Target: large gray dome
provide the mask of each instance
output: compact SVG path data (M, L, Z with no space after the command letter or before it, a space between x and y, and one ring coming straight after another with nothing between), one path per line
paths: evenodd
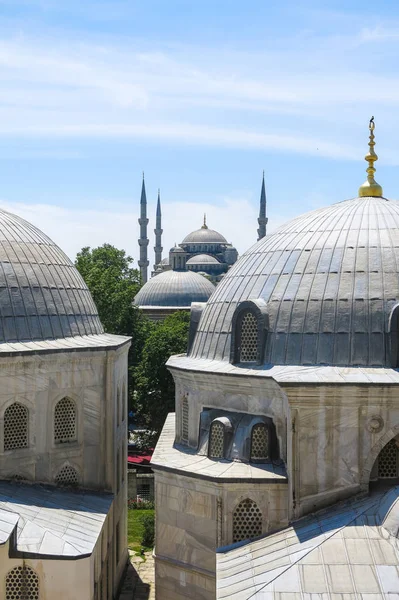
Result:
M217 244L227 244L227 240L218 232L214 230L210 229L206 226L202 226L201 228L197 230L192 232L185 237L181 245L186 244L210 244L208 243Z
M192 302L206 302L214 291L215 289L214 285L202 276L190 271L177 271L169 270L161 273L152 278L143 286L134 299L134 304L140 307L190 307Z
M392 308L399 302L399 203L379 197L364 197L345 201L301 216L284 225L274 233L261 240L244 254L226 275L205 307L192 348L191 356L228 361L230 356L232 314L242 301L261 299L266 303L269 321L264 363L300 365L310 364L390 366L388 324Z
M102 333L103 329L92 297L83 279L71 261L45 234L22 218L0 209L0 342L22 342L47 340Z

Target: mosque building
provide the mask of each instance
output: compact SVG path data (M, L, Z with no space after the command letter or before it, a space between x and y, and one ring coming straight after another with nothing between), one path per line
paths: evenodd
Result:
M238 259L238 253L235 247L220 233L208 227L205 214L202 227L188 234L179 245L175 245L170 251L168 257L162 258L162 216L159 190L157 199L155 237L155 261L151 279L148 281L148 270L149 262L147 252L149 241L147 234L147 204L145 184L143 176L140 205L140 237L138 241L140 249L140 258L138 262L143 286L133 301L151 320L160 320L169 314L180 310L189 311L192 302L206 302L216 286ZM265 236L267 223L265 182L263 173L258 224L258 240Z
M399 277L399 203L385 198L381 187L375 180L374 121L370 121L367 179L356 197L297 217L267 237L263 237L232 266L206 303L196 303L192 311L188 355L172 356L167 363L176 384L176 412L168 416L151 462L155 475L156 505L156 540L155 545L156 597L160 600L202 599L317 600L393 600L399 592Z
M107 600L116 596L127 561L127 498L125 468L127 453L126 427L127 407L127 360L130 338L105 334L91 295L80 274L63 252L42 231L17 216L0 209L0 557L0 599L5 600Z

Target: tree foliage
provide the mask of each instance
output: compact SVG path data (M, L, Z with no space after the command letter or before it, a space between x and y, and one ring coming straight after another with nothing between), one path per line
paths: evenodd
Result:
M140 275L139 271L131 266L132 258L123 251L109 244L105 244L99 247L92 249L85 247L77 255L75 264L85 281L92 295L98 310L100 319L107 333L124 335L132 337L132 343L129 354L129 398L131 406L135 384L134 379L135 367L140 362L142 350L146 338L152 327L152 323L148 321L132 303L134 298L141 286Z
M182 312L176 312L155 326L153 330L149 332L143 348L141 361L135 370L136 392L136 401L139 412L145 419L148 426L159 432L163 425L168 412L174 411L175 401L175 388L172 376L165 365L171 354L186 353L187 347L189 322L190 318L188 313Z

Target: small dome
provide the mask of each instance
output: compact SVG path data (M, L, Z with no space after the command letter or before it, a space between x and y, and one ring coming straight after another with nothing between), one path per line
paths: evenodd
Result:
M206 254L200 254L194 256L188 260L186 264L189 265L198 265L215 264L219 265L220 264L218 260L214 257L210 255Z
M20 217L0 209L0 342L16 342L39 341L87 335L102 334L103 330L94 301L82 277L72 262L53 241L38 229Z
M204 244L208 243L221 244L227 244L227 240L221 234L216 231L203 226L203 227L197 230L192 232L185 237L182 244Z
M391 366L389 348L389 321L392 310L399 302L399 203L380 197L360 197L319 209L298 217L279 228L276 232L260 240L239 259L219 284L204 310L191 351L191 356L229 361L230 355L232 317L236 308L244 301L261 300L265 303L269 321L264 364L300 365L321 364L344 366Z
M143 286L134 299L134 304L140 307L190 307L192 302L206 302L209 298L215 289L214 285L202 276L190 271L176 271L170 270L163 272L151 279Z
M180 246L176 245L174 247L170 249L170 253L184 253L185 255L185 251Z

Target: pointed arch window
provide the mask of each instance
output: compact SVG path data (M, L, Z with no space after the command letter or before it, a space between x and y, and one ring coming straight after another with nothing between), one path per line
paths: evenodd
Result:
M26 565L21 566L16 566L7 573L5 584L6 589L5 594L5 600L39 600L39 578L35 571L30 567Z
M73 442L77 440L76 405L74 401L69 398L63 398L56 404L54 414L54 444L61 444Z
M233 543L260 536L262 533L262 514L256 503L251 499L248 498L241 501L234 510L233 517Z
M270 451L269 453L270 439L269 430L268 426L264 423L259 423L254 425L251 432L251 450L250 454L251 458L251 461L265 461L269 459Z
M267 305L262 299L254 301L246 301L241 303L237 308L233 316L232 323L231 358L231 362L235 363L254 364L261 364L264 359L264 353L268 324Z
M181 442L188 444L189 434L189 411L188 400L186 395L184 395L182 400L181 411Z
M391 367L395 369L399 368L399 304L392 309L389 320L390 344L390 359Z
M18 402L14 402L4 411L4 451L16 449L27 448L28 446L28 434L29 412L26 406Z
M78 486L79 480L78 473L75 468L68 464L61 468L57 475L55 479L56 484L63 487L72 486Z
M219 421L214 421L211 426L210 430L209 441L209 453L208 451L209 458L215 458L215 459L224 457L225 443L225 428L223 424Z

